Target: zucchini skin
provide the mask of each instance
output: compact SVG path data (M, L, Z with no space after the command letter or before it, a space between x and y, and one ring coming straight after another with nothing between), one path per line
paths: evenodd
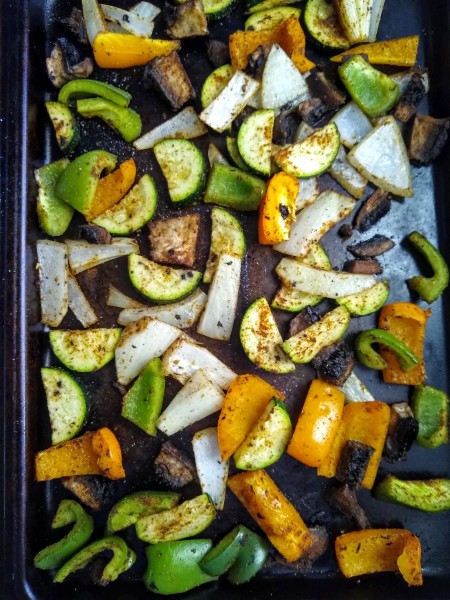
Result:
M45 105L55 131L56 140L61 151L66 154L70 154L74 151L80 140L80 130L78 120L68 106L60 102L46 102Z
M326 0L308 0L302 16L302 21L309 36L319 48L326 50L345 50L349 48L350 44L344 33L335 9L333 3Z

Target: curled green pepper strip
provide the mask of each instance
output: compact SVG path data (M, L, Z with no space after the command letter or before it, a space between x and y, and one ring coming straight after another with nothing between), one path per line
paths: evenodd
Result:
M414 230L407 238L414 246L425 258L433 271L433 277L415 276L407 281L409 287L419 295L421 299L430 304L436 301L449 284L449 270L446 262L444 258L437 248L430 243L425 236Z
M402 480L392 475L390 475L377 485L375 492L375 497L380 500L404 505L409 507L428 512L437 512L450 510L450 479L438 478L426 480Z
M260 570L263 566L267 558L271 546L268 540L255 533L244 526L240 526L245 533L245 539L241 549L234 563L228 573L228 581L236 586L247 582L253 578Z
M90 118L97 117L101 119L127 142L131 142L141 135L142 123L140 116L132 109L120 106L113 102L104 98L98 97L94 98L82 99L77 101L76 106L78 113L86 118Z
M72 573L77 570L84 568L94 556L105 551L112 551L113 556L104 569L98 583L104 585L116 580L120 574L128 570L134 563L136 559L136 555L127 545L124 540L117 536L109 536L92 543L78 552L59 569L53 578L53 582L58 583L62 582Z
M443 391L429 385L415 386L411 400L411 406L413 413L419 424L419 430L416 440L419 445L426 448L436 448L443 444L448 443L449 437L448 425L449 413L449 400L447 394Z
M68 105L71 102L78 99L95 96L104 98L122 107L128 107L132 96L124 90L113 85L98 81L89 79L82 80L72 80L65 84L60 90L58 97L58 102Z
M239 554L246 539L246 527L239 525L229 533L214 547L203 557L199 564L200 568L210 576L219 576L228 571L235 562Z
M379 343L389 347L397 356L400 366L405 371L409 371L421 362L416 356L406 345L393 335L383 330L374 328L363 332L358 335L355 344L355 351L357 359L366 367L378 370L384 370L387 366L386 361L372 348L372 344Z
M57 568L79 550L88 541L92 534L94 526L92 517L86 512L80 504L73 500L63 500L59 505L55 516L52 523L52 528L59 528L74 523L73 528L59 541L41 550L34 558L34 564L37 568L46 570Z

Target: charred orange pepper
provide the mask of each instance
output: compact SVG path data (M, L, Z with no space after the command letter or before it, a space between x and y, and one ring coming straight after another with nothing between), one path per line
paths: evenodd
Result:
M94 40L93 49L95 61L100 68L126 68L145 64L156 57L169 55L173 51L179 48L181 42L177 41L143 38L129 34L113 33L99 33Z
M337 434L333 442L329 453L316 470L319 475L331 478L335 476L341 453L346 442L350 440L359 441L373 448L374 452L371 457L361 486L367 489L372 489L376 477L388 429L390 417L389 405L382 402L372 401L370 402L358 402L345 405L342 413L342 417Z
M228 479L228 486L262 529L270 541L288 562L298 560L309 547L313 539L308 528L295 508L282 493L275 483L264 470L238 473Z
M222 459L225 460L232 456L247 436L265 409L270 400L274 397L280 400L284 400L284 395L264 380L255 375L245 374L237 377L231 384L224 398L222 407L218 422L218 441Z
M402 369L396 355L389 349L383 346L379 349L381 355L388 365L382 372L384 382L391 383L413 385L420 385L426 382L426 373L423 353L426 321L431 314L431 310L423 310L415 304L404 302L388 304L380 312L378 325L380 329L388 331L402 342L413 352L421 363L407 372Z
M421 552L420 540L412 533L404 529L367 529L359 531L353 531L337 537L335 541L335 550L338 563L341 573L346 577L352 577L379 572L399 572L409 585L422 585Z
M299 182L297 178L282 172L276 174L268 181L265 195L260 205L259 211L258 235L260 244L275 244L285 240L289 239L291 225L293 220L295 220L295 207L299 186Z
M409 67L414 66L416 62L419 42L419 35L388 40L366 44L356 46L337 55L330 59L334 62L342 62L345 57L355 54L362 54L367 55L367 59L369 63L374 64L391 65Z
M125 195L134 183L136 176L136 166L133 159L129 159L120 164L118 168L99 180L96 189L94 201L90 211L85 216L88 221L91 221L117 204Z
M298 460L311 467L318 467L328 455L339 428L344 405L345 396L339 388L318 379L314 379L311 384L293 435L286 452Z
M119 442L112 431L107 428L102 428L95 432L89 432L79 437L51 447L36 454L35 459L36 481L45 481L57 478L79 475L103 475L111 479L126 477L123 469Z
M306 40L304 32L298 19L294 16L292 16L281 23L276 30L275 42L281 46L290 57L301 73L311 70L316 65L305 56Z

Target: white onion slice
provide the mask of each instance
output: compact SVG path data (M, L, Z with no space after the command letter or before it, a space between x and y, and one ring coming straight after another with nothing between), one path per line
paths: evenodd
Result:
M330 271L314 268L293 259L285 258L280 261L275 270L277 274L284 284L300 291L335 299L351 294L358 293L368 289L377 283L375 276L364 274L356 274L344 272Z
M68 279L68 295L69 307L72 311L80 323L86 328L92 325L98 321L96 314L83 292L76 279L73 275L70 275Z
M130 238L115 238L111 244L94 244L81 240L66 240L70 269L76 274L104 263L111 260L134 253L139 253L139 248L137 242Z
M314 177L308 178L302 178L299 182L299 190L297 195L295 208L296 212L297 212L308 206L314 202L319 195L320 191L319 185L318 178Z
M364 194L365 189L367 185L367 179L362 176L349 162L343 146L340 145L336 158L329 170L330 175L348 192L356 198L360 199Z
M107 25L99 6L97 0L82 0L82 8L86 31L89 42L92 46L96 37L100 33L106 33L108 29Z
M384 8L385 0L373 0L370 20L368 40L370 42L375 42L380 22L383 9Z
M274 249L282 253L294 256L305 256L310 252L313 245L320 240L324 234L341 220L350 214L354 207L355 203L354 199L338 193L333 190L326 190L320 194L316 200L297 215L297 220L292 224L289 240L274 245Z
M134 147L138 150L150 149L160 141L167 139L181 138L188 139L199 137L207 133L207 128L201 121L192 107L187 107L172 118L164 122L149 132L145 134L133 142Z
M229 460L223 461L221 457L216 427L210 427L195 433L192 443L197 472L202 492L208 494L217 510L222 510L224 506L229 466Z
M335 123L339 131L341 143L346 147L351 148L361 140L366 135L372 130L372 125L370 121L363 111L353 102L349 102L330 120Z
M375 399L366 387L353 371L352 372L344 384L340 388L344 394L347 402L361 402L374 401Z
M303 141L313 133L316 131L315 129L306 123L306 121L302 121L299 126L295 134L294 138L294 142L299 142Z
M263 109L278 109L296 100L299 102L311 96L305 80L295 65L286 53L278 44L274 44L269 53L264 68L261 86L261 101Z
M157 7L149 2L143 1L138 3L129 10L130 13L132 13L140 18L148 21L152 21L160 14L161 10Z
M113 285L109 285L108 298L107 296L106 304L109 306L115 307L123 309L136 309L145 308L145 305L131 298L119 290Z
M144 37L148 38L152 35L154 27L154 23L143 19L135 14L117 7L105 4L101 4L100 7L105 18L110 21L114 22L131 34L140 37Z
M225 157L218 148L214 144L210 143L208 147L208 160L211 167L215 164L220 164L228 166L230 165L229 161Z
M37 243L37 267L39 275L41 311L41 322L51 327L57 327L62 321L68 310L68 285L67 281L68 277L67 251L65 245L61 243L49 240L39 240Z

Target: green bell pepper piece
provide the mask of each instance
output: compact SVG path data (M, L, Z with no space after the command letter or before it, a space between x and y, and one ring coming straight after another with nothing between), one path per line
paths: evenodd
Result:
M408 286L420 296L420 298L430 304L437 300L442 293L447 287L449 283L449 270L445 259L435 246L430 243L425 236L415 231L406 237L425 258L433 271L433 277L415 276L407 280Z
M115 155L103 150L94 150L83 154L71 162L64 171L58 180L55 189L56 194L64 201L83 214L88 215L91 211L95 201L95 196L97 185L101 175L104 171L109 172L115 168L117 159Z
M62 500L59 505L52 523L52 528L56 529L74 523L72 529L59 541L46 547L36 554L34 561L35 567L45 570L57 568L78 551L81 547L85 545L91 536L94 528L93 518L84 510L84 508L74 500Z
M450 479L438 478L426 480L401 480L394 476L390 475L377 485L375 492L375 496L377 499L404 505L409 507L428 512L437 512L450 510Z
M156 426L156 422L161 413L163 403L165 388L165 378L162 371L162 364L160 358L154 358L147 365L123 399L122 416L132 422L150 435L156 435L157 431Z
M241 550L242 546L246 540L246 528L242 526L237 526L229 533L213 548L208 552L200 562L199 565L203 571L212 576L219 576L225 573L234 563Z
M446 393L432 386L416 386L413 392L411 402L411 406L413 413L419 424L419 430L416 440L419 445L426 448L435 448L443 444L448 442L448 436L449 400Z
M54 583L61 583L72 573L77 570L84 568L94 556L107 550L112 551L113 556L104 569L98 582L101 585L106 585L111 582L116 580L120 574L128 570L134 563L136 559L135 554L120 537L114 536L109 536L91 543L76 554L58 570L53 579Z
M58 97L58 102L68 105L74 100L88 97L99 96L108 100L122 107L128 107L131 100L131 95L124 90L107 83L89 79L84 79L80 80L73 80L68 82L60 89Z
M228 573L228 579L232 584L237 585L247 582L257 574L263 566L267 558L271 546L267 539L262 537L250 530L242 526L242 528L245 532L245 540L238 555L236 560Z
M181 495L171 492L141 491L126 496L113 506L107 518L106 530L106 534L109 535L125 528L135 523L138 518L170 509L178 505Z
M55 190L57 182L69 164L69 159L61 159L35 170L35 179L38 185L38 195L36 209L40 228L47 234L51 236L59 236L64 234L70 224L74 211L73 207L62 200L56 195Z
M140 116L132 109L120 106L115 103L103 98L96 97L93 98L78 100L76 106L78 113L87 118L92 118L97 117L101 119L117 133L127 142L131 142L141 135L142 127L142 122Z
M383 330L374 328L360 333L357 338L355 344L355 351L357 359L364 365L369 368L380 370L385 369L387 365L385 360L381 356L381 355L372 348L372 344L379 343L389 347L396 355L402 370L409 371L421 362L412 351L402 342L397 338L388 332Z
M360 55L355 55L346 60L338 69L339 75L344 85L355 102L368 116L372 118L379 117L386 114L396 103L400 94L399 86L387 75L377 70L373 67Z
M145 550L148 562L143 580L148 590L165 595L183 593L205 583L215 581L218 577L211 577L200 568L199 563L212 547L212 541L208 539L195 539L169 542L162 542L149 546Z

